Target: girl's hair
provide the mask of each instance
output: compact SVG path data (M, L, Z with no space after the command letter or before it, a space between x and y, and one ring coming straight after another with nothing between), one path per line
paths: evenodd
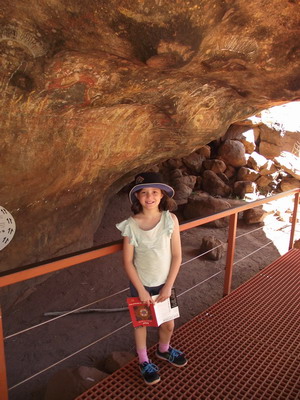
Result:
M177 209L177 205L174 199L170 198L164 190L161 190L163 196L159 204L159 210L161 211L165 211L169 210L170 211L174 211ZM137 198L135 196L135 200L132 204L131 209L134 214L138 214L139 213L143 210L142 206ZM135 192L138 193L139 191Z

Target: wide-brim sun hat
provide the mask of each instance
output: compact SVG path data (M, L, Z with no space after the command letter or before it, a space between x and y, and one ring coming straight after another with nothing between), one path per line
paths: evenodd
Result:
M136 196L133 194L142 189L149 187L158 188L165 191L169 197L173 197L175 193L174 189L170 186L164 183L162 177L159 173L149 172L145 172L147 173L142 173L136 176L135 179L135 184L129 193L129 199L131 203L131 204L136 200Z

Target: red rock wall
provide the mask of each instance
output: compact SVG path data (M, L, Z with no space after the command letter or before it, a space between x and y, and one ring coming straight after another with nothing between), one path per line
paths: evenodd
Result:
M110 1L58 0L13 0L9 2L1 0L0 31L1 71L1 170L0 203L16 218L17 230L14 240L0 253L0 268L4 270L91 246L94 231L99 223L109 196L130 180L136 171L169 158L180 157L221 136L231 124L269 106L299 98L299 1L266 0L249 2L240 0L214 1L114 0Z

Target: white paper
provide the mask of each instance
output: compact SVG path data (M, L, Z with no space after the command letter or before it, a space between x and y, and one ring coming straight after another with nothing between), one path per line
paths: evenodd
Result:
M164 301L159 303L155 303L154 306L157 322L158 326L165 322L175 319L179 317L180 317L179 310L179 308L177 304L176 296L174 294L173 297L169 298ZM158 297L160 295L156 295L151 297L155 301ZM173 303L173 307L172 308L171 303Z

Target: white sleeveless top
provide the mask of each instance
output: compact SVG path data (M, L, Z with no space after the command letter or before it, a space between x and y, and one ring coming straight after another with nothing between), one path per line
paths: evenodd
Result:
M121 231L122 235L129 237L130 242L134 247L134 256L133 263L137 271L139 277L144 286L150 286L148 287L158 286L165 283L169 273L172 258L171 247L171 238L174 228L174 221L169 211L163 211L160 220L156 226L149 230L144 230L140 229L136 220L132 217L131 217L115 226Z

